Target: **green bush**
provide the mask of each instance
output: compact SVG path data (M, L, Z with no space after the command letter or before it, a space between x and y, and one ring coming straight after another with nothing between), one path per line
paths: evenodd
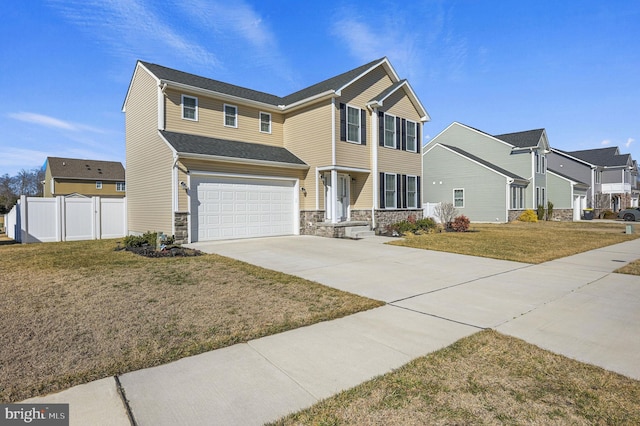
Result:
M468 231L470 223L470 221L466 216L462 215L461 215L454 218L453 222L451 222L450 227L453 231L458 232L464 232Z
M544 220L545 216L545 209L543 205L538 205L537 210L537 219L540 220Z
M537 222L538 220L538 215L533 210L529 209L527 210L526 210L519 216L517 220L519 221L526 222Z
M389 234L404 235L408 233L413 233L432 232L438 226L432 218L425 218L416 220L414 215L408 219L403 221L397 222L388 226L387 230Z
M147 245L152 247L156 247L157 237L157 232L150 232L148 231L141 236L131 235L124 237L123 243L125 247L141 247Z
M554 206L552 202L550 201L548 201L547 206L547 216L546 220L552 220L553 214L553 208Z
M605 219L615 219L617 218L617 214L614 212L610 210L604 210L606 211L602 212L602 217Z

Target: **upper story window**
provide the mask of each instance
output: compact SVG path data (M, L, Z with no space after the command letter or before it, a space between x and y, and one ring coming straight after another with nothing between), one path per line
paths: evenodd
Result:
M602 171L595 171L595 182L596 184L600 184L602 179L601 180L602 175Z
M347 141L357 143L361 143L361 110L347 105L346 123L347 129Z
M102 181L96 181L96 188L97 190L101 190L102 188Z
M396 120L394 116L386 114L384 114L384 147L396 148Z
M126 188L126 186L125 182L116 182L116 192L125 192Z
M198 98L185 95L182 95L182 118L184 119L196 121L198 120Z
M417 127L417 123L407 120L406 123L406 150L412 152L416 152L417 148L417 133L416 129Z
M546 170L546 159L545 155L541 155L540 153L536 152L535 155L536 169L536 173L541 174L545 174Z
M271 114L263 112L260 112L260 132L267 133L271 133Z
M224 125L228 127L232 127L237 128L237 107L232 105L229 105L225 104L224 107Z

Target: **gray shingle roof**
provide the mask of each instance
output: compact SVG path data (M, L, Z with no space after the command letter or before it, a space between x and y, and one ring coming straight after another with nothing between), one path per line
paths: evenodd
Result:
M550 171L564 178L572 181L576 183L577 186L587 187L591 186L590 185L580 181L578 181L574 178L558 171L550 168L548 168L548 171Z
M470 153L457 147L443 144L441 145L449 149L483 165L493 170L509 177L516 180L527 181L528 183L528 180L510 172L509 171L489 162Z
M527 131L504 134L498 135L494 135L494 137L499 139L512 145L519 148L524 148L535 147L538 145L544 131L544 129L536 129Z
M92 160L53 157L47 157L47 164L51 172L53 178L79 179L84 180L109 181L125 181L125 170L123 166L120 162Z
M191 154L235 158L288 164L300 166L306 166L306 163L285 148L261 144L243 142L220 139L188 134L165 131L161 131L162 135L177 152L183 154Z
M289 105L299 101L330 90L335 90L339 89L378 63L386 58L381 58L376 60L288 95L283 97L238 86L180 71L155 64L142 61L139 62L144 66L159 79L186 85L259 102L268 104L276 107L280 105Z
M604 148L574 151L565 151L567 154L587 162L594 165L606 167L626 166L629 162L630 154L619 154L619 150L618 147L606 147Z

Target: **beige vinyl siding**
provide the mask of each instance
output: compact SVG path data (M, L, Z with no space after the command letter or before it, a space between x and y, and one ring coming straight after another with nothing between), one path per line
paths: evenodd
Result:
M465 214L471 221L480 222L507 222L507 181L505 177L494 172L481 165L471 161L440 146L436 146L424 156L424 169L422 185L423 202L435 203L442 202L454 202L453 197L454 189L464 189L464 208L457 208L458 214Z
M128 229L130 233L143 233L147 231L159 231L171 235L173 226L172 221L172 170L173 160L171 150L159 136L157 126L157 81L139 66L133 78L127 103L125 124L126 138L126 168Z
M45 179L44 177L45 182L43 190L43 197L53 197L52 188L51 184L52 178L50 167L49 168L48 164L45 170Z
M422 156L417 153L382 147L377 147L378 151L378 171L380 172L399 173L420 176L422 171Z
M418 123L421 118L414 106L406 94L403 87L395 92L384 101L384 106L383 111L398 117L410 120Z
M224 139L279 146L283 144L283 124L284 120L282 114L250 107L235 103L184 91L179 91L172 89L166 89L165 104L166 130L175 132L193 134ZM198 98L198 121L182 119L181 99L183 94ZM237 107L237 128L224 126L224 119L223 108L225 104ZM272 122L271 133L260 132L260 111L270 113Z
M314 210L316 205L316 184L318 190L319 208L324 210L324 187L315 171L317 167L321 167L331 165L332 158L331 135L331 123L332 105L329 99L285 115L284 147L306 163L310 167L301 184L307 191L307 197L300 196L300 210Z
M76 193L87 196L114 197L125 197L125 192L116 191L116 181L102 181L102 189L96 189L96 181L90 180L80 180L56 179L55 184L55 196L62 195L67 195ZM47 185L50 187L50 181Z

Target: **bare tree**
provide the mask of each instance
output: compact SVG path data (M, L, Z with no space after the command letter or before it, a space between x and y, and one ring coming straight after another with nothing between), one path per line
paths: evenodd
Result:
M18 196L22 195L29 196L37 196L42 195L42 186L41 182L44 178L44 173L39 169L26 170L22 169L16 176L14 179L14 193Z
M14 178L5 173L4 175L0 176L0 214L4 214L8 212L15 203L17 198L13 190L13 182Z
M595 195L595 206L597 216L600 217L606 209L608 211L611 207L611 201L610 194L604 194L601 192L597 192Z
M438 218L443 225L447 226L453 221L457 214L457 211L454 206L451 202L442 202L434 208L434 213Z

